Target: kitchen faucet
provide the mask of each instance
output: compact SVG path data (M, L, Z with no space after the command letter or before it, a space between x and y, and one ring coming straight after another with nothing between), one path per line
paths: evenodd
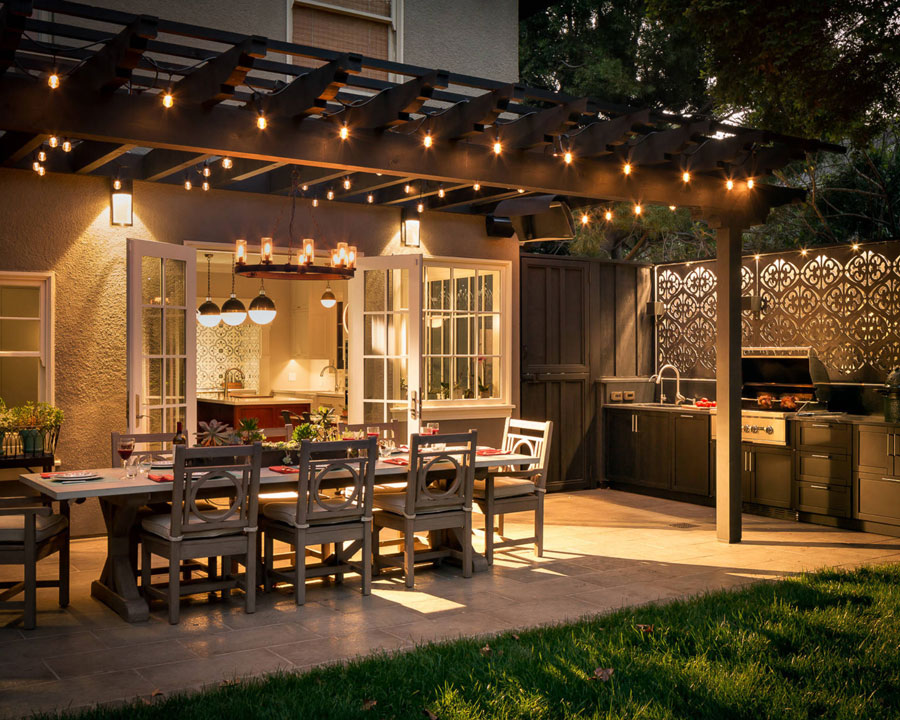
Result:
M676 387L675 404L676 405L683 403L686 399L680 392L680 372L673 364L665 364L658 372L650 378L650 381L654 382L661 387L661 394L660 399L661 403L665 403L666 399L666 395L662 391L662 387L663 373L668 369L672 369L675 374Z
M223 377L223 391L224 399L228 399L229 394L228 392L229 388L228 387L229 381L235 382L239 381L242 387L245 381L245 376L242 370L236 366L225 370Z
M320 378L325 376L326 372L331 371L334 375L334 389L336 393L339 389L338 372L336 367L330 363L324 367L320 373Z

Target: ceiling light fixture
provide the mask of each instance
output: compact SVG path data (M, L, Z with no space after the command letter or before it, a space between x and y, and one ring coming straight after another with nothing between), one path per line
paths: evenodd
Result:
M249 316L252 321L259 325L265 325L269 324L275 319L277 312L274 302L266 295L263 280L261 277L259 293L251 302L249 308Z
M235 296L235 266L233 263L232 270L232 287L230 296L223 304L221 311L221 318L224 323L230 326L237 326L243 323L247 316L247 312L245 307L241 301Z
M320 298L320 302L323 307L327 309L333 308L336 305L337 299L330 286L330 281L328 281L325 290Z
M197 314L197 320L202 326L210 328L218 326L222 319L220 307L211 299L211 265L212 253L204 253L207 260L207 291L206 300L198 307Z

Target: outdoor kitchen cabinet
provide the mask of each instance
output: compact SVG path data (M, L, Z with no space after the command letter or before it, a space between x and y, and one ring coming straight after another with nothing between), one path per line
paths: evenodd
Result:
M900 426L886 425L856 425L854 436L854 454L856 460L854 470L859 473L868 473L879 475L900 476Z
M851 517L851 475L852 425L845 423L812 419L794 421L795 443L797 450L792 506L794 510L836 517Z
M896 525L900 525L900 425L859 425L854 428L853 516L857 519Z
M607 410L605 420L606 447L604 453L606 461L606 479L631 483L636 481L637 473L637 438L635 430L637 413L635 411L615 408Z
M673 453L672 490L704 496L710 496L710 458L709 453L710 415L693 412L674 414L672 421L672 445Z
M793 471L793 452L790 448L757 444L742 443L742 500L756 504L771 507L790 508Z
M668 412L640 411L614 408L606 412L606 475L608 479L650 487L668 489L670 484L670 418Z

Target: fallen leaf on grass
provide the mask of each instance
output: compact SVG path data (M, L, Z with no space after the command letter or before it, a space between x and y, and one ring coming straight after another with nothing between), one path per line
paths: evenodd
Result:
M154 689L152 693L151 692L151 697L155 697L164 695L165 693L159 689Z
M366 711L371 709L377 705L377 700L371 699L364 699L362 706L362 709Z
M514 634L511 636L514 640L518 641L520 640L520 636L516 634Z
M423 710L423 715L430 720L439 720L438 716L430 710L426 708L424 709Z
M603 682L609 681L612 676L614 672L614 668L601 668L597 667L594 671L592 679L599 680Z
M480 649L480 653L484 656L488 656L492 654L492 649L487 643L485 646Z
M638 630L642 632L647 634L652 633L654 629L654 625L650 624L637 624L636 626Z

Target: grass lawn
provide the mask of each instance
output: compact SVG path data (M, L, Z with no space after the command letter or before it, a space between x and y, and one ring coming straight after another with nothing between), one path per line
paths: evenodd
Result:
M492 637L430 645L393 656L377 656L347 664L320 668L301 675L282 674L228 685L199 694L162 698L117 709L100 709L80 714L78 718L163 718L228 720L239 718L363 718L439 718L443 720L481 718L671 718L723 720L733 718L851 718L855 720L900 717L900 564L845 572L829 571L731 592L719 592L694 599L621 611L573 623Z

